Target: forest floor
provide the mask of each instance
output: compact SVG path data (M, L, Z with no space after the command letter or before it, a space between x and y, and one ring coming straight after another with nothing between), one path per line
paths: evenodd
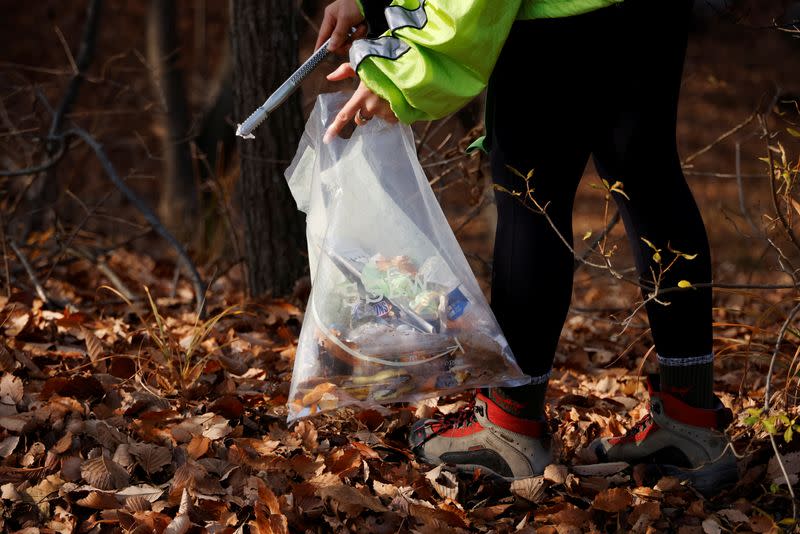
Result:
M240 268L229 264L230 245L195 256L205 280L214 280L208 292L208 315L223 314L216 323L205 325L195 319L191 284L177 275L174 255L141 221L141 215L111 188L86 148L74 147L54 174L65 192L47 208L57 213L53 228L31 233L22 245L53 304L46 305L34 291L16 254L3 248L0 301L0 530L12 532L237 532L250 527L259 532L681 532L774 532L794 530L793 503L770 441L771 435L796 490L800 471L796 377L788 376L800 342L792 321L781 337L782 327L798 297L796 290L727 289L715 291L716 391L736 416L728 432L740 461L740 483L709 499L671 477L652 479L629 465L596 466L584 448L593 438L622 432L645 414L647 397L642 377L656 368L645 315L636 309L639 293L605 273L581 268L550 385L548 408L555 458L545 475L505 485L481 476L465 476L417 462L405 443L410 424L419 417L454 411L466 402L464 396L368 411L343 410L306 419L287 428L286 404L297 339L304 318L302 298L248 300ZM748 119L780 86L786 95L800 95L800 69L786 67L798 53L798 42L763 29L717 22L694 31L687 56L678 128L679 149L713 241L715 281L747 285L787 283L774 248L753 232L740 212L735 152L739 143L745 205L760 226L771 221L765 140L756 117L722 140L717 139ZM95 63L70 118L97 135L131 186L155 204L162 163L156 149L161 132L142 54L144 2L108 1L105 24ZM3 5L0 32L19 37L0 64L2 102L12 122L33 127L46 113L33 95L36 88L56 103L72 73L58 30L74 51L80 38L85 1L37 2L23 10ZM464 158L455 173L439 179L434 188L482 287L488 291L494 221L484 161ZM209 3L204 47L187 46L184 57L193 108L200 109L220 50L212 45L224 34L224 2ZM604 224L603 194L590 167L576 201L575 236L581 253L585 231L599 232ZM416 127L418 136L434 131L420 157L433 164L457 154L471 124L452 121ZM74 243L98 254L99 262L53 254L79 224ZM110 271L139 298L129 305L108 289ZM770 120L793 163L800 153L797 139ZM767 369L775 353L772 412L763 414ZM619 245L619 268L629 265L622 228L613 229L609 245ZM218 177L229 202L233 195L236 170L234 163ZM325 85L318 78L306 83L306 109L318 92L345 87ZM789 99L776 103L776 111L797 122ZM193 17L182 17L182 33L191 37ZM201 3L178 1L183 11ZM146 301L145 285L153 296L154 308ZM90 218L84 210L98 203Z

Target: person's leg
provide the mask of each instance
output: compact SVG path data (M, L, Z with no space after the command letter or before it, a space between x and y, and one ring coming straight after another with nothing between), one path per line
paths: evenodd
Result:
M542 417L549 374L572 295L573 269L572 238L572 217L574 196L589 156L588 131L575 128L576 116L584 111L580 109L583 68L587 58L575 49L559 53L553 51L564 36L556 34L578 28L580 24L567 20L525 24L511 36L494 72L490 87L489 111L492 115L491 168L494 183L497 214L490 306L522 370L533 378L530 385L490 390L489 396L508 411L524 417ZM544 58L533 61L537 75L535 85L524 83L523 65L530 64L531 33L538 43L550 43L551 47Z
M711 282L710 248L701 215L682 173L675 138L678 98L688 32L691 1L626 0L620 10L624 22L609 38L616 53L608 66L611 81L605 126L592 146L598 171L608 182L622 181L625 195L615 195L633 251L643 286L676 287L683 280L695 285ZM655 476L674 475L691 480L699 491L713 493L737 479L736 464L722 431L731 419L731 413L713 396L711 289L696 287L689 290L663 294L646 305L660 366L660 377L650 379L650 413L624 436L600 439L592 446L601 459L653 465ZM645 299L653 289L643 289Z
M711 279L711 259L706 231L698 208L682 172L675 139L678 99L690 18L691 0L676 1L668 6L661 2L631 0L624 10L628 28L618 33L617 71L613 77L616 95L607 129L594 148L596 165L600 174L610 182L621 181L627 197L615 195L636 261L641 284L646 287L675 287L684 280L694 285L710 283ZM646 306L661 370L661 385L695 407L709 408L713 405L711 289L707 287L669 293L659 297L661 303L649 299ZM630 42L637 42L648 53L644 57L641 50L631 52ZM653 26L645 23L657 16L660 24ZM643 288L644 299L653 290ZM661 250L657 255L648 243Z
M445 421L421 420L412 427L409 440L417 455L432 463L448 462L469 470L477 467L511 478L540 474L550 460L543 410L547 380L572 293L573 257L567 244L572 242L572 209L575 192L588 158L592 110L597 106L586 100L594 95L585 89L585 76L594 68L592 32L610 13L597 13L573 18L516 22L492 74L487 100L487 122L490 132L491 163L498 214L492 281L491 307L522 370L533 378L533 384L517 388L490 389L476 395L474 408Z

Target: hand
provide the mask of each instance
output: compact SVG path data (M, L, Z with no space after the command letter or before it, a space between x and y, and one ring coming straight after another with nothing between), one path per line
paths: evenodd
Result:
M349 46L348 35L351 28L355 26L357 30L352 39L362 38L366 33L366 26L362 23L364 19L355 0L335 0L324 9L324 16L315 47L317 49L331 36L331 41L328 48L332 52L343 55L347 53Z
M388 102L371 91L362 81L353 95L337 115L333 123L326 132L322 141L327 144L352 120L360 127L376 115L390 123L399 122ZM331 81L337 81L355 77L355 72L349 63L344 63L326 78Z

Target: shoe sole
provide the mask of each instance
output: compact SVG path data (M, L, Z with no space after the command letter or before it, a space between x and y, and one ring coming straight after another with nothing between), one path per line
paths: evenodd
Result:
M433 459L423 454L417 454L417 458L427 464L432 466L445 465L454 467L457 472L473 475L476 470L480 470L481 474L491 479L510 483L516 480L520 480L531 477L541 475L542 473L516 477L507 477L500 474L485 466L476 464L449 464L439 459Z

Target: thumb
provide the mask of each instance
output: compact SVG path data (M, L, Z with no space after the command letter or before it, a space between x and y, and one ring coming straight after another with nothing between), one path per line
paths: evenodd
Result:
M337 69L328 75L327 76L328 81L340 81L349 78L355 77L355 72L349 63L345 62L340 65Z

